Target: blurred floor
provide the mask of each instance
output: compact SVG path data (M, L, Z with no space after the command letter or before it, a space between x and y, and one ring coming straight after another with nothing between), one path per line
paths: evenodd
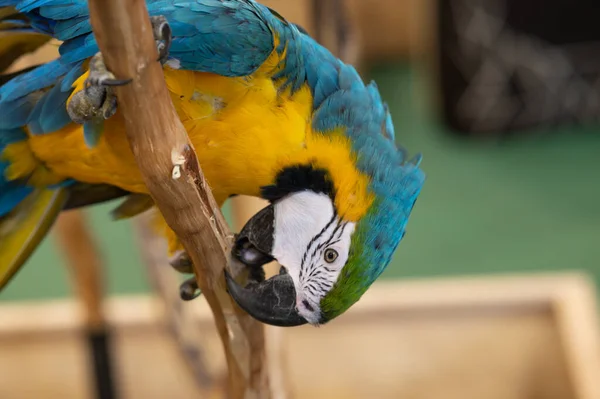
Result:
M586 282L578 276L562 274L541 278L535 283L530 278L448 279L434 281L378 283L368 296L337 321L320 330L307 326L285 330L283 341L287 365L284 369L294 398L331 399L394 399L399 398L422 399L597 399L597 343L595 331L590 330L590 312L597 312L592 303L576 300L568 293L591 294ZM0 324L0 397L14 399L42 397L46 399L87 399L90 385L86 373L86 360L73 301L48 301L44 303L7 305L0 310L0 318L11 322ZM115 368L123 398L217 398L194 390L194 381L164 323L158 303L149 297L121 296L110 300L107 307L114 338ZM206 301L183 304L193 309L202 343L201 358L212 375L223 369L224 358ZM52 367L58 361L62 367Z
M424 153L423 167L428 175L428 181L413 213L406 236L384 278L485 273L578 269L590 271L600 282L600 248L596 242L600 232L598 169L600 149L600 135L595 128L563 128L498 145L487 143L471 143L451 137L437 123L425 103L427 93L425 81L407 66L390 65L374 68L370 76L378 82L383 97L389 104L395 122L397 138L413 152ZM111 293L143 293L148 286L131 233L132 229L128 222L112 222L107 214L114 203L97 207L89 211L101 247L105 252L110 278L108 285ZM0 296L0 300L28 299L65 296L69 294L66 274L51 239L47 239L27 266Z

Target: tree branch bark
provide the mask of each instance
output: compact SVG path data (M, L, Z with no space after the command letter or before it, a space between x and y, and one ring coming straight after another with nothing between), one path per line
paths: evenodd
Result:
M194 272L203 296L209 303L224 347L229 373L228 394L233 398L271 398L267 369L263 326L240 309L226 292L223 271L229 261L232 236L222 214L213 197L199 165L192 145L170 99L153 38L151 25L144 0L89 0L91 22L95 36L107 66L118 79L134 79L130 84L116 88L120 113L124 116L130 146L148 190L168 224L178 236L194 264ZM182 175L178 178L172 177L173 169L178 169Z

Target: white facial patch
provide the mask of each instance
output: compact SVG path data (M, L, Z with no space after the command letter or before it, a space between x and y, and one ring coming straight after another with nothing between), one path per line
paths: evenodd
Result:
M292 194L275 204L274 238L273 255L281 265L285 266L294 282L297 295L297 305L299 313L311 323L317 324L320 319L320 301L333 286L348 258L351 236L354 230L355 224L339 218L334 211L334 206L329 196L308 191Z

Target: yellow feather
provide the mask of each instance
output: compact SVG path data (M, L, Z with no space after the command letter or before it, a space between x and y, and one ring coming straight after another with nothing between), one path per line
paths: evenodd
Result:
M44 187L56 184L64 180L66 176L58 175L48 168L36 158L32 152L28 142L22 141L8 144L1 154L0 159L8 162L9 164L4 173L7 180L27 179L27 184L36 187Z
M23 178L31 174L39 164L39 162L31 152L29 145L26 141L22 141L9 144L5 147L1 155L1 159L9 164L5 171L5 178L8 180L14 180Z
M198 154L198 158L217 201L221 205L231 194L259 195L259 187L272 184L277 172L287 165L313 162L318 166L329 170L340 199L336 203L337 211L348 220L355 221L365 214L373 199L367 188L367 178L358 171L350 151L350 143L341 130L324 134L311 131L312 97L309 88L305 86L291 98L285 93L280 93L270 77L280 58L275 51L266 63L251 77L229 78L209 73L201 73L164 68L165 79L177 112ZM30 137L29 144L36 158L44 163L56 176L67 176L87 183L109 183L133 192L148 193L129 147L121 114L118 112L106 122L104 132L95 148L90 149L85 146L82 126L71 124L55 133ZM156 223L166 232L171 252L181 247L160 216ZM77 90L82 90L86 74L73 84Z
M78 92L84 89L85 85L85 82L89 75L89 70L88 70L77 79L71 86L74 90L69 97L67 101L67 105L70 102L72 97Z

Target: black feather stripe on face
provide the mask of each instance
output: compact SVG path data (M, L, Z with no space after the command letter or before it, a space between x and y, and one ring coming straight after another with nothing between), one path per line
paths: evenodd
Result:
M324 169L320 168L316 168L311 164L301 164L292 166L285 168L277 175L275 184L267 186L261 187L261 197L269 201L274 202L292 193L308 190L318 193L323 193L329 196L333 199L335 195L333 182L332 182L328 172Z

